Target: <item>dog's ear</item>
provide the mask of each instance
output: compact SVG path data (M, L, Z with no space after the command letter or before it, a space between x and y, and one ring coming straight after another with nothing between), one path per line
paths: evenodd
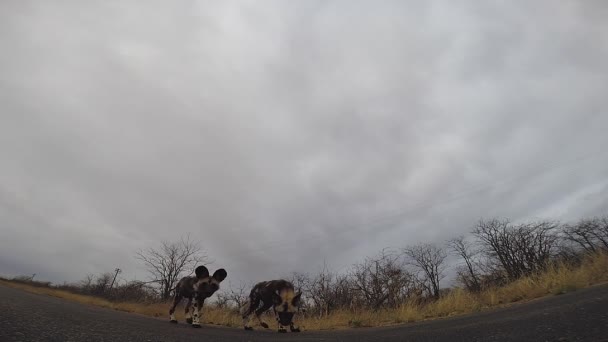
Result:
M214 272L213 277L214 278L219 282L221 282L227 277L227 273L225 269L219 269Z
M198 266L195 270L195 273L197 278L200 279L204 278L209 277L209 272L207 268L205 266L201 265L202 266Z
M302 294L303 293L299 292L293 297L292 301L292 305L298 307L301 301L301 296Z

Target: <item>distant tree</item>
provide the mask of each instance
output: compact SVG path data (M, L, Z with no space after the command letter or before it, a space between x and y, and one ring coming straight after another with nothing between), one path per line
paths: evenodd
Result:
M338 293L336 293L337 287L336 281L337 275L330 271L326 263L324 263L322 270L312 278L304 278L301 274L299 283L303 286L306 297L312 302L312 306L320 316L327 315L338 305L339 297Z
M150 248L136 253L136 258L142 261L150 274L152 283L156 283L160 289L160 295L162 299L168 299L177 282L182 276L191 274L197 265L206 261L207 257L204 253L198 241L193 241L189 235L175 242L163 241L159 248Z
M92 293L96 295L102 295L108 290L113 278L113 274L109 272L105 272L98 275L95 281L95 284L92 290Z
M350 280L352 288L362 300L365 306L374 310L379 309L384 306L389 306L394 307L400 304L408 296L412 289L413 285L413 275L405 269L399 254L390 252L387 250L382 250L380 254L372 258L366 258L364 262L353 265L353 269L350 275ZM338 284L344 285L345 278L339 278ZM342 285L339 289L345 289Z
M408 263L422 273L422 277L421 282L429 294L438 299L440 295L440 281L444 278L445 265L445 261L447 254L444 249L434 244L418 244L402 249L406 257L407 257Z
M579 248L587 252L596 252L602 249L608 250L608 217L599 218L584 219L573 225L566 225L563 230L563 234L566 240L572 243Z
M95 279L93 274L89 273L90 274L87 274L83 280L81 280L79 285L81 289L85 292L90 292L93 287L93 285L94 279Z
M285 278L289 280L294 286L296 292L301 291L305 291L306 287L310 284L310 277L308 274L297 272L292 272L290 276L286 277Z
M249 297L249 291L252 287L242 283L238 286L234 286L230 284L227 289L222 291L217 294L216 302L218 307L225 308L232 307L238 311L245 303Z
M460 236L450 240L447 243L448 248L456 255L460 257L465 263L464 267L458 267L457 272L458 280L470 291L475 292L481 290L480 276L477 263L475 257L479 254L479 250L475 248L474 244L466 240L464 236Z
M487 256L502 267L508 278L512 280L543 270L555 253L559 243L557 231L559 224L555 222L545 221L512 225L506 220L493 219L488 221L480 220L476 227L472 232L482 245Z

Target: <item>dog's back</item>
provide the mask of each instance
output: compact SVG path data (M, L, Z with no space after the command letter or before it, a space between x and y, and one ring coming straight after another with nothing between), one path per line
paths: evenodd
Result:
M285 280L280 279L278 280L264 281L257 284L253 287L250 293L250 301L256 301L260 300L264 303L271 303L273 300L273 295L278 294L285 293L294 292L294 288L293 284Z

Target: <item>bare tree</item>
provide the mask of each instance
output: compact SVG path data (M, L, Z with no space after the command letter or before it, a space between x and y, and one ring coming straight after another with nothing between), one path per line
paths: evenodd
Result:
M598 223L597 229L596 232L596 238L602 243L604 251L608 251L608 216L605 216L600 219L596 219Z
M608 217L601 218L584 219L573 225L566 225L563 230L563 234L566 240L575 244L578 248L588 252L596 252L602 249L608 250Z
M181 276L192 273L197 264L202 263L208 259L200 246L199 242L192 240L189 235L176 242L163 241L158 249L152 248L138 251L135 257L143 262L151 276L151 282L156 283L160 289L160 294L162 299L168 299L175 285Z
M214 303L215 307L221 309L225 309L230 307L230 299L227 292L221 292L216 295Z
M445 265L445 261L447 254L445 250L434 244L419 244L404 248L403 251L405 255L408 259L408 263L423 273L422 283L429 294L438 299L440 295L440 281L444 278Z
M478 224L472 233L481 243L487 256L497 262L511 280L543 270L553 256L558 245L558 236L555 229L560 225L555 222L545 221L515 225L511 225L507 220L492 219L488 221L480 220Z
M357 292L359 296L363 297L364 305L375 310L380 308L386 305L394 307L401 303L409 294L413 286L413 276L405 268L399 255L383 250L379 255L373 258L367 258L363 263L355 264L350 275L352 286Z
M480 278L479 280L480 272L478 269L478 264L475 259L479 252L471 242L466 240L464 236L459 236L459 237L452 239L447 242L447 245L453 253L461 258L465 263L464 267L458 267L457 272L458 280L470 291L475 292L481 290Z
M324 263L323 269L315 276L311 279L306 279L305 286L305 293L312 302L314 308L315 308L319 315L327 315L335 308L337 299L338 299L334 292L335 288L333 283L334 281L335 275L328 269L327 264Z
M218 307L233 307L238 311L245 303L249 297L249 291L251 288L251 286L242 283L238 286L232 286L232 284L229 285L227 290L222 291L217 294L217 298L216 302Z
M113 277L113 274L109 272L106 272L102 273L97 276L93 290L93 294L97 295L101 295L105 293L108 289Z
M308 274L297 272L292 272L290 276L284 278L289 279L289 280L294 286L296 292L300 291L304 291L307 286L308 286L310 282L310 278Z
M81 280L79 285L83 290L84 291L89 291L92 289L94 280L95 279L93 274L89 273L88 273L83 280Z

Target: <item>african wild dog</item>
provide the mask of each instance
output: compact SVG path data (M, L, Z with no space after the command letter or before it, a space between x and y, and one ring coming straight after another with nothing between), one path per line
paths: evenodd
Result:
M177 323L174 313L176 307L180 301L184 298L188 299L185 309L185 314L187 323L192 324L193 327L200 328L200 322L201 310L205 299L211 296L219 289L219 285L227 276L227 272L223 269L218 269L210 278L208 269L204 266L198 266L195 271L195 277L185 277L180 280L176 287L174 300L169 312L170 316L170 322ZM194 315L190 317L190 306L193 305Z
M268 324L261 320L260 315L272 307L279 327L277 332L284 333L288 332L284 326L289 326L292 332L300 332L300 329L294 325L293 320L294 315L298 309L300 303L301 293L294 293L294 287L290 282L283 280L274 280L261 282L255 285L251 291L248 302L245 304L242 317L245 330L254 330L249 324L250 316L253 312L263 328L269 328Z

